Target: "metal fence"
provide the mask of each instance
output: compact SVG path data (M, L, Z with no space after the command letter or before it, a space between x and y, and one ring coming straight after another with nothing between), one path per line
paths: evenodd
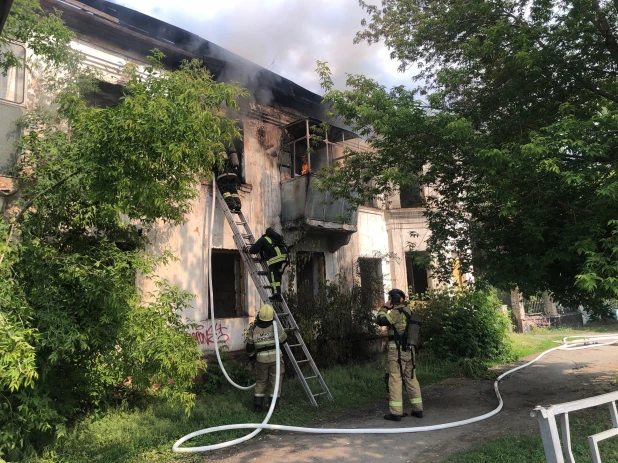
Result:
M547 463L565 463L565 455L567 463L575 463L571 445L569 421L569 413L584 409L602 405L608 405L612 424L612 428L588 437L593 463L601 463L601 459L598 446L599 441L618 435L618 416L616 405L618 398L618 392L610 393L575 401L558 404L547 407L538 406L531 412L531 416L538 418ZM561 423L562 447L556 420L559 416Z

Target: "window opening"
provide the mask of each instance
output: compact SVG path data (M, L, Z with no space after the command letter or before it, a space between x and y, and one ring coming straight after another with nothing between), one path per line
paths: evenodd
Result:
M121 85L111 83L104 81L99 81L97 84L97 88L95 91L91 91L84 94L84 98L89 105L99 108L115 107L119 104L120 100L123 96L123 86Z
M318 295L320 283L324 281L326 277L325 272L325 260L324 253L318 252L308 252L300 251L296 253L296 282L297 292L300 300L314 297Z
M361 301L362 307L377 307L383 303L384 291L382 267L382 259L376 258L358 257L358 271L360 279L361 291Z
M6 75L3 75L0 71L0 99L3 100L19 104L24 103L25 75L25 65L20 67L15 67L9 68ZM6 44L0 44L0 51L5 52L12 51L18 59L25 61L26 55L26 51L24 47L16 44L8 43Z
M421 207L423 206L422 199L422 188L417 182L412 185L407 187L400 188L400 208L408 208Z
M409 291L415 294L422 294L428 291L428 277L426 269L415 262L414 256L410 255L406 255L406 262L407 280Z
M212 277L215 318L232 318L244 316L245 313L243 305L243 281L244 267L238 251L228 250L212 249L212 269L216 269L213 273Z

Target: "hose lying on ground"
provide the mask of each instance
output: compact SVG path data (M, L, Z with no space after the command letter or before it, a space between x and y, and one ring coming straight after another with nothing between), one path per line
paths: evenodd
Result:
M463 420L435 425L399 428L322 428L300 427L284 425L268 424L274 409L277 395L274 393L268 413L262 423L225 425L202 429L188 434L177 441L173 446L172 451L178 453L189 453L202 452L224 448L251 439L263 429L266 429L317 434L393 434L425 432L462 426L487 419L499 413L503 407L503 400L499 391L499 384L502 379L511 374L533 364L549 353L558 350L577 350L607 346L618 343L618 334L608 334L583 337L568 336L563 339L564 344L544 351L531 361L507 371L499 376L494 383L494 390L499 403L495 409L482 415ZM179 447L185 442L195 437L206 434L234 429L253 429L255 430L246 436L222 443L198 447ZM240 389L246 390L254 386L245 387L239 386L230 379L225 371L218 352L218 344L215 348L221 368L231 384ZM279 389L280 375L279 361L277 361L275 391ZM209 236L212 231L212 218L214 218L214 209L215 187L213 181L213 198ZM276 358L279 359L280 352L279 344L275 342L276 350ZM278 339L277 323L274 323L274 337ZM212 284L209 285L210 299L212 308ZM211 283L210 258L210 249L209 252L209 280ZM214 314L211 310L212 321L214 325ZM576 338L572 341L566 341L571 338Z

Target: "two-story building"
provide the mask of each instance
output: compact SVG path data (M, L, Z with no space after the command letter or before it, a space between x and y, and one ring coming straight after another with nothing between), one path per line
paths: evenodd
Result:
M432 285L431 279L407 251L413 242L417 251L424 251L428 231L420 202L423 193L418 187L402 191L383 204L376 202L354 209L342 200L332 202L315 188L316 174L321 167L344 161L344 148L367 149L365 142L347 128L334 124L322 140L316 140L312 128L326 119L321 97L299 85L187 31L124 7L101 0L40 0L44 10L60 10L64 22L77 34L73 45L84 54L87 63L100 72L102 81L98 92L89 96L92 104L104 106L117 103L123 83L122 68L127 61L146 66L146 57L154 47L166 54L165 64L172 69L185 59L200 59L218 81L236 81L248 89L252 97L240 102L241 111L230 116L237 119L243 135L236 147L240 156L242 184L239 191L245 216L257 237L270 225L282 231L297 253L304 256L292 279L284 276L284 287L304 287L317 292L319 280L334 280L343 275L352 277L356 260L361 259L382 280L387 290L393 287L423 292ZM184 225L176 227L159 226L149 236L153 251L170 250L180 259L158 270L158 274L195 295L192 306L184 315L200 324L193 334L205 351L213 349L217 340L226 341L231 351L243 348L243 333L260 306L259 296L245 269L222 211L217 208L212 232L215 327L210 325L208 307L208 270L207 266L208 218L213 202L210 185L200 185L200 195ZM19 135L12 121L41 101L36 76L21 69L0 77L0 174L4 175L0 190L11 191L10 166L15 163L13 142ZM24 55L30 52L16 43L14 49ZM140 281L145 290L151 289L148 282Z

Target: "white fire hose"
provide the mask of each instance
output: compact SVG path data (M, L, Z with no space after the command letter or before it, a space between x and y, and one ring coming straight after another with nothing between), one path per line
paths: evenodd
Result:
M263 429L320 434L394 434L426 432L462 426L490 418L500 412L503 407L503 400L499 391L499 382L508 375L531 365L549 353L558 350L577 350L607 346L618 343L618 334L608 334L583 337L568 336L563 339L564 344L544 351L534 359L524 364L509 370L499 376L494 383L494 390L499 403L495 409L485 414L463 420L435 425L398 428L317 428L270 424L268 422L274 410L277 394L273 392L273 396L270 407L266 416L262 423L223 425L199 430L186 435L177 441L171 449L176 453L193 453L202 452L224 448L249 440L256 435ZM251 433L243 437L217 444L197 447L179 447L185 442L195 437L206 434L234 429L255 429ZM213 179L213 187L211 219L209 230L209 295L212 307L213 300L211 270L211 238L214 219L215 197L215 183ZM225 376L232 385L243 390L250 389L256 385L245 387L237 385L229 378L222 364L218 350L218 343L215 348L220 366ZM280 365L278 359L276 365L276 376L275 391L279 390L280 376ZM280 352L279 343L275 343L276 351L276 358L279 359ZM277 323L273 323L275 339L278 339ZM211 309L211 320L214 325L214 313ZM568 343L569 338L575 338Z

